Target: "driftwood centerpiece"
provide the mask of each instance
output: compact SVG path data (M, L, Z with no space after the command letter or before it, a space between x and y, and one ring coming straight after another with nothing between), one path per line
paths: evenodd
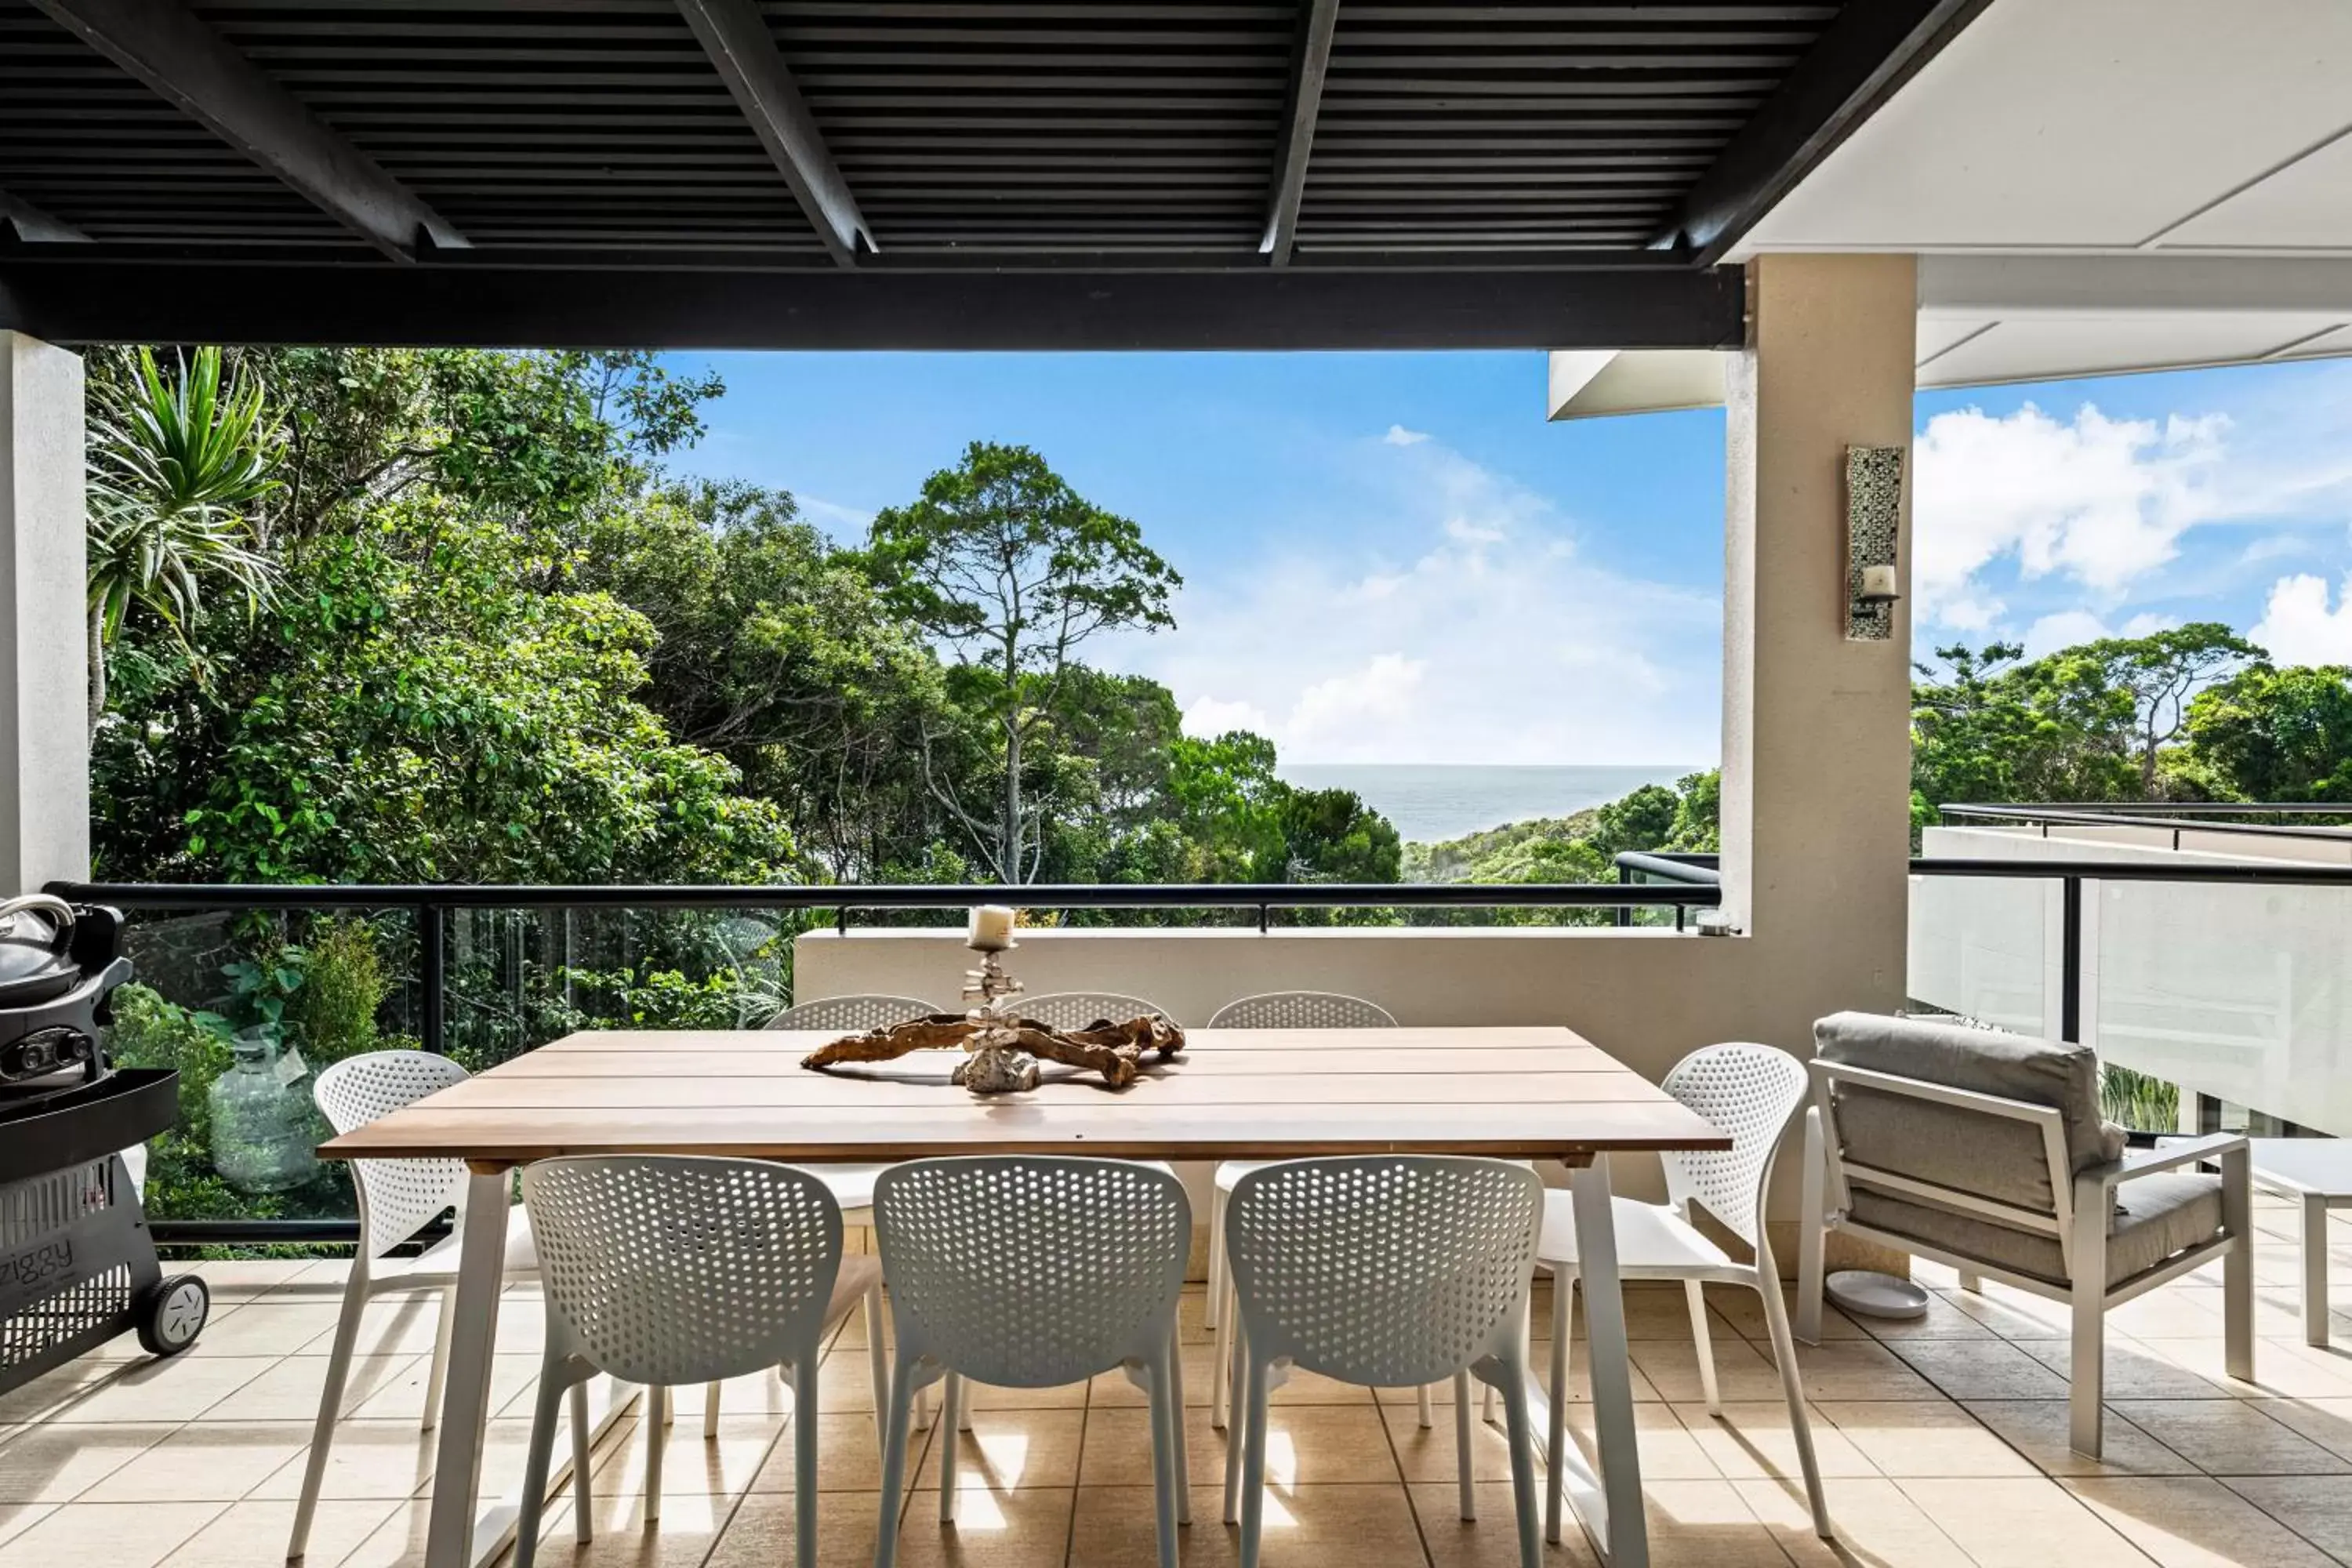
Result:
M1007 1093L1035 1087L1041 1058L1099 1073L1110 1087L1121 1088L1134 1081L1147 1050L1162 1059L1175 1057L1185 1046L1182 1029L1162 1017L1143 1016L1120 1024L1100 1019L1080 1030L1057 1030L1031 1018L975 1015L937 1014L835 1040L802 1059L802 1067L817 1071L839 1064L889 1060L923 1049L961 1049L971 1054L953 1077L975 1094Z

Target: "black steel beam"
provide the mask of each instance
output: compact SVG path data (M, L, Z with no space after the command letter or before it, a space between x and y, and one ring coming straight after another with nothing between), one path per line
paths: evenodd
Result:
M479 264L234 266L196 261L79 263L0 256L0 322L55 342L845 350L1268 350L1737 347L1743 337L1744 281L1737 269L1351 271L1251 268L1223 273L1045 272L531 270Z
M1274 268L1287 267L1296 243L1297 222L1335 30L1339 0L1304 0L1285 117L1275 159L1267 222L1261 247Z
M0 240L12 237L16 241L31 244L89 244L89 236L30 204L0 190Z
M409 261L424 248L457 248L467 245L463 235L293 97L177 0L33 0L41 11L391 258Z
M869 252L879 248L754 0L676 0L679 9L837 265L853 267L861 239Z
M1851 0L1687 194L1673 223L1654 242L1661 248L1687 248L1702 265L1712 264L1984 8L1990 0Z

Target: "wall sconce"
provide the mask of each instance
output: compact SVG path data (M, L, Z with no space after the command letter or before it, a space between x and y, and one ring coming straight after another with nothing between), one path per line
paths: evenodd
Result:
M1905 449L1901 447L1846 447L1845 482L1847 584L1845 626L1847 640L1877 641L1893 637L1893 606L1900 596L1896 558Z

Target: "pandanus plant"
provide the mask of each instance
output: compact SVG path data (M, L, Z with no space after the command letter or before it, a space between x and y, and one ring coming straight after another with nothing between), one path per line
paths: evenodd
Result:
M225 381L220 350L202 348L182 358L168 379L150 350L140 350L133 375L118 379L100 392L89 435L87 604L90 684L89 721L94 733L105 705L108 652L134 608L153 614L183 641L210 584L241 594L249 615L267 603L274 569L260 551L249 509L275 489L276 440L258 379L240 374Z

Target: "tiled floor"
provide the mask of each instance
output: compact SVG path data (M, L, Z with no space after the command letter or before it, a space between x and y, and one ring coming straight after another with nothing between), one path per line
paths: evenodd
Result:
M1659 1564L2064 1565L2352 1563L2352 1227L2336 1233L2338 1352L2302 1344L2294 1214L2268 1203L2258 1209L2258 1384L2235 1384L2221 1372L2219 1279L2194 1277L2117 1311L2111 1325L2107 1458L2095 1465L2066 1451L2063 1310L1997 1287L1970 1297L1929 1268L1935 1310L1916 1325L1832 1324L1833 1335L1801 1356L1839 1542L1832 1548L1811 1537L1757 1303L1731 1293L1711 1297L1725 1418L1706 1414L1679 1291L1642 1289L1628 1302L1653 1543ZM0 1568L199 1568L275 1563L282 1555L340 1283L337 1264L209 1265L216 1313L199 1347L174 1363L143 1363L130 1342L0 1400ZM1460 1568L1516 1563L1504 1442L1480 1429L1478 1523L1456 1518L1451 1421L1420 1429L1409 1394L1364 1392L1306 1377L1276 1394L1265 1546L1268 1568ZM980 1394L953 1530L936 1524L938 1462L927 1434L902 1539L904 1563L1105 1567L1152 1562L1148 1435L1139 1394L1111 1376L1085 1388ZM697 1394L669 1434L658 1530L643 1524L643 1434L625 1417L596 1450L594 1545L576 1549L569 1501L550 1507L541 1563L715 1568L788 1563L793 1525L789 1396L761 1378L728 1384L719 1439L702 1440ZM433 1446L415 1427L434 1323L432 1302L394 1296L373 1310L308 1561L312 1568L386 1568L417 1560ZM859 1324L853 1317L827 1362L821 1421L824 1563L868 1562L879 1487ZM1222 1439L1207 1422L1208 1354L1197 1289L1187 1300L1187 1375L1194 1496L1185 1561L1208 1565L1234 1558L1233 1532L1219 1523ZM536 1360L539 1302L520 1288L504 1311L486 1488L504 1488L520 1471ZM1546 1561L1591 1564L1590 1547L1574 1538Z

